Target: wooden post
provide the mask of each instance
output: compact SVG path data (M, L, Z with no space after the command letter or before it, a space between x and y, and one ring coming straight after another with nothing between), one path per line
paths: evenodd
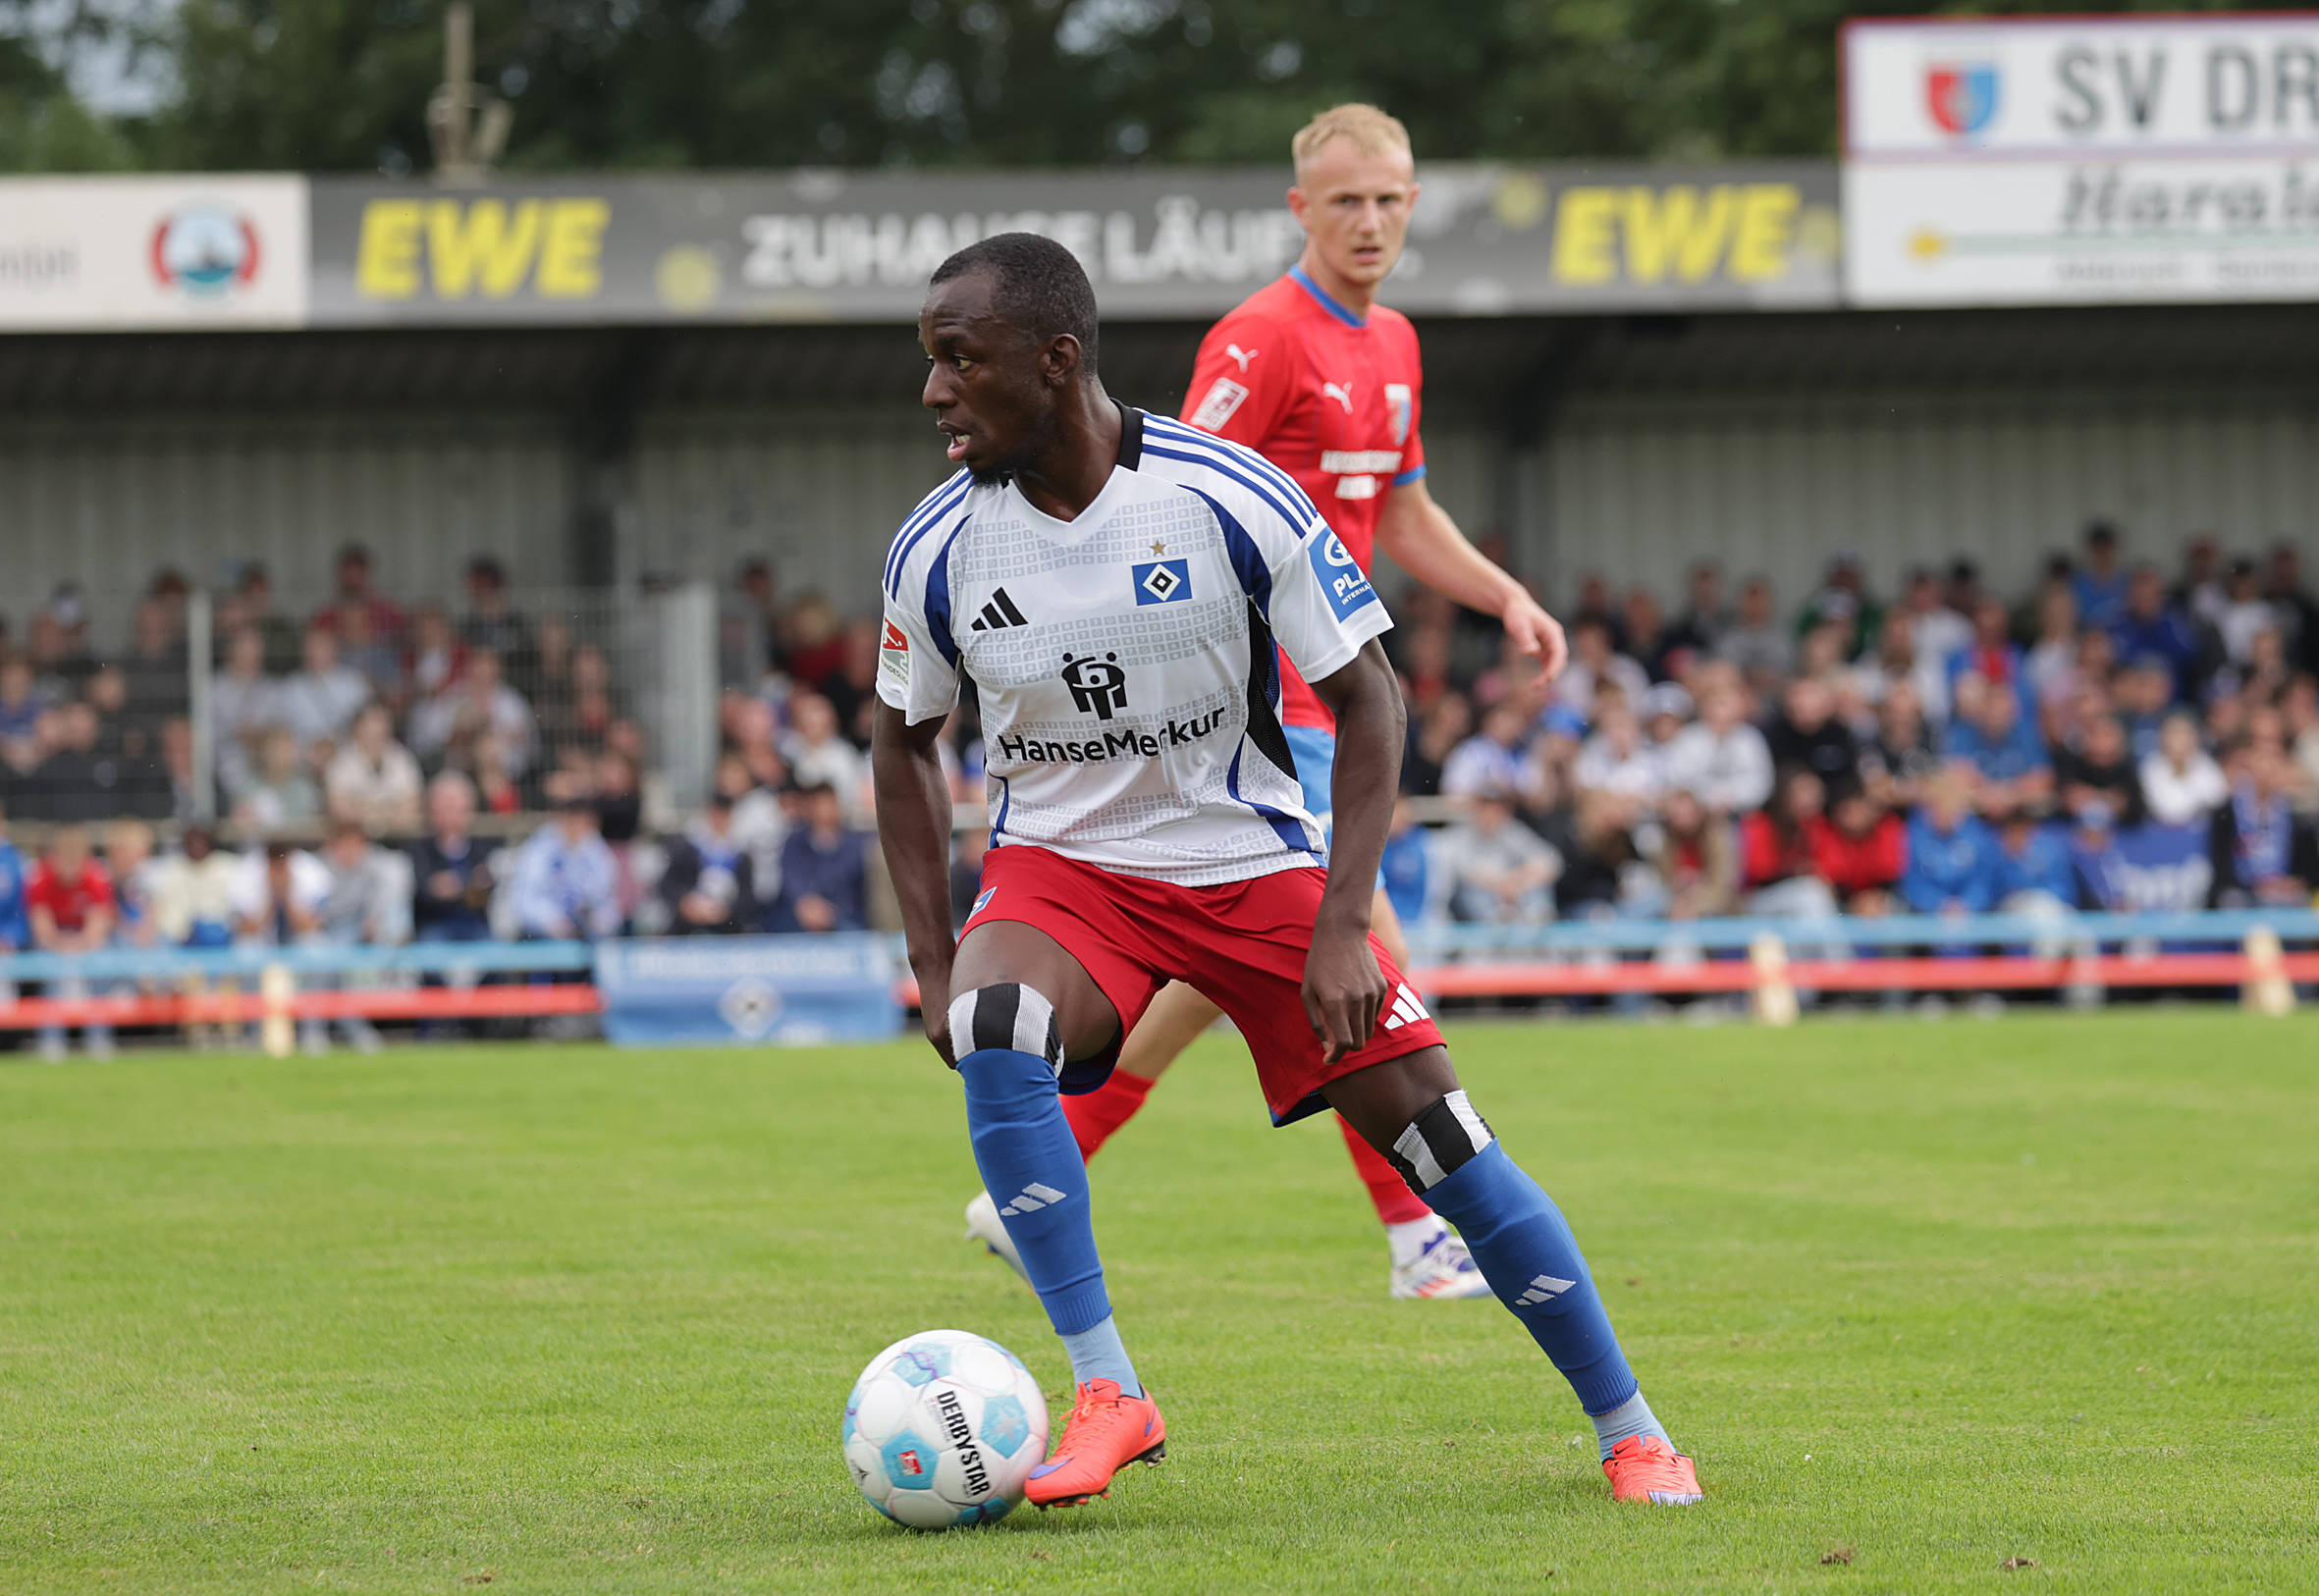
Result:
M2248 964L2248 979L2241 988L2241 1002L2244 1009L2270 1017L2285 1017L2296 1006L2293 988L2285 972L2281 940L2269 926L2257 925L2248 931L2243 941L2243 952Z
M269 1057L287 1058L294 1052L296 1036L291 1007L296 991L296 979L287 965L275 963L264 967L258 980L262 1008L260 1031L261 1047Z
M1788 974L1788 956L1783 940L1775 934L1767 931L1758 935L1750 946L1750 959L1754 973L1753 1013L1758 1022L1774 1027L1792 1026L1800 1016L1799 1000Z

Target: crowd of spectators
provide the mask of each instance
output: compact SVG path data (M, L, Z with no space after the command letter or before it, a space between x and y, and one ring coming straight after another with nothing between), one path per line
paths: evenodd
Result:
M1506 648L1495 624L1421 591L1406 596L1388 645L1406 683L1412 718L1405 790L1448 800L1458 818L1431 831L1405 806L1386 856L1387 884L1404 919L1538 924L1557 917L1782 917L2309 904L2319 883L2319 616L2292 545L2230 559L2211 535L2190 538L2176 569L2127 560L2114 528L2098 523L2026 593L1988 592L1971 561L1911 571L1896 595L1876 594L1857 557L1837 555L1819 587L1783 614L1768 582L1750 578L1730 603L1716 563L1694 567L1682 611L1670 618L1647 588L1617 596L1598 577L1584 580L1566 613L1573 663L1555 683ZM2168 868L2139 871L2149 843Z
M1727 597L1720 567L1701 561L1672 616L1653 592L1584 577L1564 607L1572 663L1552 683L1486 618L1412 589L1387 641L1410 706L1409 739L1384 878L1404 920L1537 925L1558 918L1865 915L2134 907L2132 839L2160 827L2203 866L2168 878L2205 904L2310 903L2319 879L2319 614L2289 543L2258 560L2192 537L2173 570L2128 559L2113 529L2097 524L2026 593L1988 592L1970 561L1910 572L1897 594L1875 593L1859 559L1839 554L1818 588L1785 610L1761 577ZM347 549L329 601L301 617L281 612L258 565L216 600L210 727L221 828L196 820L184 580L165 572L148 586L119 655L97 653L81 594L62 588L0 652L0 811L50 833L36 862L0 837L0 948L428 940L891 929L890 889L874 846L866 750L878 664L878 624L809 593L785 602L769 565L751 561L728 588L721 616L720 750L707 799L689 819L671 813L608 651L562 612L525 613L494 559L469 563L463 605L400 607L377 592L367 552ZM941 744L962 813L981 811L981 746L970 700ZM961 832L951 881L961 917L974 899L985 836ZM477 818L547 815L518 839Z

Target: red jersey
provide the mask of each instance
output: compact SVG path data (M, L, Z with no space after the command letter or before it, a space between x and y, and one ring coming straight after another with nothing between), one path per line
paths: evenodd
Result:
M112 907L114 900L110 879L102 866L92 861L85 863L77 878L68 878L60 875L49 861L43 859L34 870L27 885L26 899L27 910L46 907L58 931L74 933L82 930L91 909Z
M1199 351L1183 416L1189 423L1257 451L1295 478L1365 572L1372 566L1377 518L1389 489L1419 480L1426 472L1419 426L1423 374L1417 337L1406 316L1377 304L1362 319L1331 298L1299 266L1242 302L1212 328ZM1281 660L1285 723L1333 729L1333 718L1285 659Z

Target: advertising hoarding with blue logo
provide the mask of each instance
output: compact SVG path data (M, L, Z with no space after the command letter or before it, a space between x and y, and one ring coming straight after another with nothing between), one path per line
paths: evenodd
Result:
M1844 29L1844 213L1846 297L1866 306L2294 300L2319 294L2319 13L1856 21Z
M291 328L306 324L309 306L308 184L302 176L31 178L0 182L0 329L67 331Z
M678 1043L811 1044L838 1040L890 1039L901 1033L904 1015L895 991L898 969L885 937L868 932L806 935L655 938L605 941L598 945L595 981L603 998L605 1034L616 1042L642 1046Z

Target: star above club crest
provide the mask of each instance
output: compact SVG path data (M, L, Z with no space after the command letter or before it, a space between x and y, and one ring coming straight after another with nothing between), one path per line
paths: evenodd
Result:
M1163 541L1154 541L1150 547L1153 555L1160 556L1164 554L1166 546Z

